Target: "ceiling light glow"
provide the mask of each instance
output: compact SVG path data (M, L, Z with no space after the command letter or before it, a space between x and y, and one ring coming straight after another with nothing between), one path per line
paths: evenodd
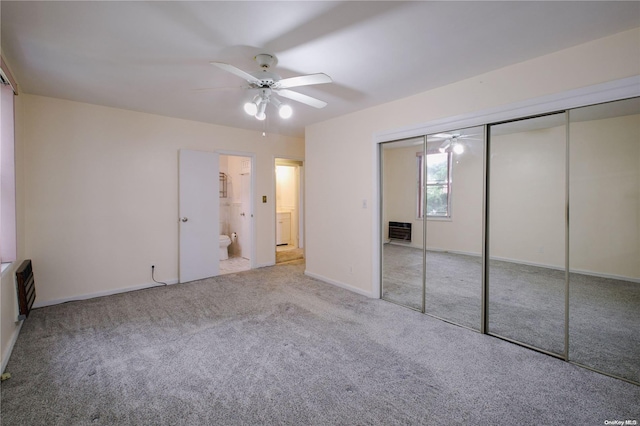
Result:
M291 118L293 112L292 107L286 104L282 104L279 109L279 114L281 118L286 119Z
M244 111L249 115L255 116L258 110L258 109L257 105L253 102L248 102L244 104Z

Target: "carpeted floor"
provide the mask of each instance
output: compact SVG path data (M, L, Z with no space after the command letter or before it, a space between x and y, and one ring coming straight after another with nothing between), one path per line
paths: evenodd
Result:
M525 425L602 425L607 420L640 419L640 388L487 335L458 327L388 302L367 298L305 276L303 264L289 264L221 276L191 283L156 288L36 309L25 323L6 370L14 376L1 384L2 425L367 425L451 424L490 425L516 424Z
M571 360L640 383L640 324L640 283L601 278L571 273L570 280L569 356ZM562 271L492 260L490 264L489 285L489 332L562 355L564 349L565 277ZM482 258L450 253L429 251L427 257L426 312L474 329L480 329ZM419 310L422 298L422 250L387 243L384 247L384 298Z

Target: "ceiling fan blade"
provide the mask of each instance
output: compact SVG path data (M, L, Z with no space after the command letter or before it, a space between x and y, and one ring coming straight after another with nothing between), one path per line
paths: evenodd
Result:
M218 62L210 62L211 64L216 66L224 70L244 79L250 83L261 85L261 80L246 72L236 67L229 64Z
M243 89L248 89L252 87L248 85L244 85L246 86L238 86L216 87L208 87L191 89L191 91L195 92L214 91L230 90Z
M316 108L323 108L328 104L325 102L320 100L297 92L286 89L279 89L274 92L281 96Z
M330 76L323 73L316 73L318 74L313 74L283 79L279 80L278 84L278 88L283 89L302 86L311 85L330 83L333 81Z

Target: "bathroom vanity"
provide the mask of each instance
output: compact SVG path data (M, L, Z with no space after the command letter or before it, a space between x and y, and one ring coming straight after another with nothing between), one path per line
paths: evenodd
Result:
M276 245L287 245L291 243L291 212L277 212L276 233Z

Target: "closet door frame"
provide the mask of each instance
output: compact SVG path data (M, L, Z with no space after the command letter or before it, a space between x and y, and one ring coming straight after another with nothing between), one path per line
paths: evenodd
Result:
M369 297L381 298L383 225L382 220L382 190L381 149L380 144L404 139L420 137L430 134L444 132L452 129L473 127L513 120L524 117L546 114L552 111L562 111L591 105L636 97L640 96L640 76L630 77L570 90L470 113L403 127L381 131L372 135L373 180L377 183L373 196L373 205L378 206L373 213L372 230L374 248L372 252L372 276L374 284L371 291L361 292ZM487 184L488 165L485 157L484 169L485 181L484 185L483 232L483 255L486 259L488 238L486 234ZM483 310L486 305L488 295L483 291ZM482 333L486 332L487 324L483 321L480 328ZM488 272L483 264L483 281ZM485 133L485 145L488 139ZM481 318L486 318L485 311Z

